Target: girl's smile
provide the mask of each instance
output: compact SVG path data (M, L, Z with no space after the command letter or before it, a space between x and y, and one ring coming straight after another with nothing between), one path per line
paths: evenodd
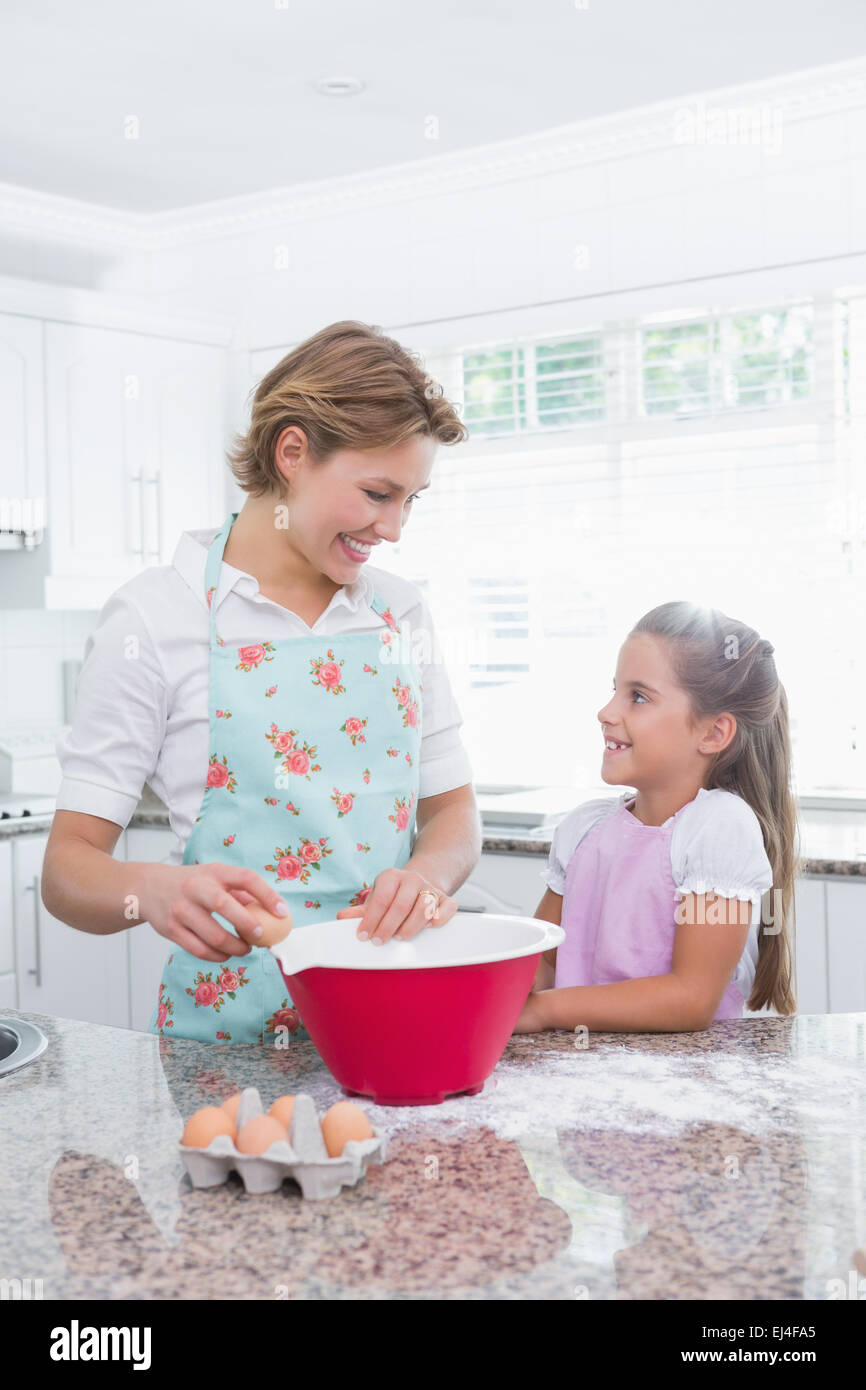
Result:
M630 750L631 744L611 739L605 734L605 740L604 757L613 757Z

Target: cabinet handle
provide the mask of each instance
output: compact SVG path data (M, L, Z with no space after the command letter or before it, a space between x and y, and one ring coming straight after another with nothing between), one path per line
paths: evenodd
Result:
M161 532L162 514L162 506L161 475L159 470L156 470L155 475L147 479L147 483L154 485L156 489L155 500L157 535L157 546L155 552L148 552L155 554L158 561L161 557L162 553L162 536Z
M144 491L143 493L144 482L143 473L130 475L130 482L138 484L139 502L139 547L131 547L132 554L141 556L143 561L145 556L144 545Z
M33 891L34 897L34 918L36 957L36 967L28 970L28 974L36 976L36 986L41 988L41 945L39 903L39 876L34 876L33 883L25 888L25 892Z
M485 913L487 910L485 906L463 906L458 903L458 912Z

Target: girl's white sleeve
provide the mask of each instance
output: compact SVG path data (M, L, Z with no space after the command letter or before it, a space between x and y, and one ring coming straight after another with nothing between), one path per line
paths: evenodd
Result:
M578 846L589 831L598 821L615 810L623 798L619 796L611 798L601 798L583 803L568 813L555 828L547 865L540 871L540 875L548 888L560 895L564 895L566 873L569 862Z
M671 865L674 882L681 893L711 894L752 902L751 924L760 921L762 895L772 884L772 870L764 845L760 823L752 807L740 796L718 788L710 791L702 790L694 802L687 806L675 825L671 841Z

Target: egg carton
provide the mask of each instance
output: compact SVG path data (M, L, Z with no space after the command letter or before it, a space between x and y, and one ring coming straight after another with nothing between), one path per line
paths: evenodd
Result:
M207 1188L224 1184L230 1171L238 1171L247 1193L260 1194L278 1190L286 1176L299 1183L303 1198L318 1200L336 1196L343 1186L355 1186L371 1163L383 1164L386 1154L386 1137L376 1130L372 1139L347 1141L341 1156L329 1157L313 1098L300 1092L296 1097L287 1141L275 1141L261 1156L241 1153L228 1135L217 1135L206 1148L194 1148L180 1143L179 1151L194 1187ZM252 1086L241 1093L236 1123L238 1132L248 1120L265 1112L258 1090Z

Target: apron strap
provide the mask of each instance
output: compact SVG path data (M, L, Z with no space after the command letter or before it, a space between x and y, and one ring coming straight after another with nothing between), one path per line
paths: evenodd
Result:
M371 600L371 606L378 616L382 618L384 623L396 634L400 634L400 629L390 611L389 607L376 591L374 593Z

